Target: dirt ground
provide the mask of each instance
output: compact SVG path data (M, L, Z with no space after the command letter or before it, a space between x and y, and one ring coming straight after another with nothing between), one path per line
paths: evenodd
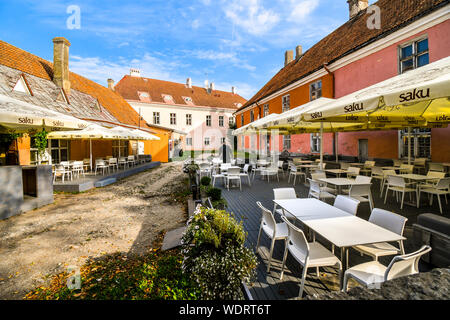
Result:
M168 163L156 168L127 178L107 187L94 189L81 194L55 194L55 200L53 204L0 221L0 299L22 299L28 291L40 285L46 284L49 279L46 275L52 275L66 270L68 266L82 266L88 257L96 257L114 252L123 252L135 254L142 254L148 249L161 231L177 228L186 223L186 209L184 205L176 201L173 194L183 190L185 175L181 172L181 163Z

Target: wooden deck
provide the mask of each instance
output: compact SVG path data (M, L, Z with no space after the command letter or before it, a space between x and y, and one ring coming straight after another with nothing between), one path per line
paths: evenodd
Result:
M254 299L261 300L297 299L299 292L299 284L301 277L301 266L290 254L288 257L283 280L279 280L282 258L284 251L284 241L276 241L270 272L266 273L270 244L270 240L263 232L260 242L260 247L256 252L255 247L259 229L261 213L256 204L258 200L267 208L272 211L273 207L273 188L292 187L292 182L287 184L287 177L280 176L280 181L271 178L271 182L263 181L257 175L250 188L247 184L247 179L242 179L242 191L235 187L228 191L220 182L216 182L216 187L222 188L222 194L228 203L228 211L234 213L237 219L242 222L245 229L248 234L246 245L255 250L260 262L257 271L257 280L248 288ZM320 268L320 274L318 278L314 267L309 270L305 284L305 295L320 294L328 291L339 290L339 282L337 269L328 268ZM412 234L411 226L416 220L417 214L425 212L430 212L440 214L436 205L419 209L407 206L400 210L400 205L395 202L393 198L385 205L379 195L379 186L376 182L372 187L376 207L393 211L409 218L404 236L410 238ZM370 257L361 257L355 250L350 250L349 262L350 266L369 261ZM361 203L358 212L358 216L367 220L370 215L369 203ZM295 189L299 197L306 198L308 193L308 188L297 182ZM405 252L410 252L414 250L410 241L405 241ZM315 237L325 246L331 250L331 244L325 240ZM393 257L384 257L379 262L387 265ZM448 213L450 205L446 205Z

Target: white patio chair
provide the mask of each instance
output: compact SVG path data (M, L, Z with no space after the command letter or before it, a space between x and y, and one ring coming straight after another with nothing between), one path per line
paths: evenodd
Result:
M356 199L354 199L348 196L338 195L335 199L333 206L342 210L346 212L356 216L360 201Z
M365 161L363 168L360 170L360 174L365 174L370 175L371 173L372 168L375 166L375 161L371 161L367 160L369 161Z
M288 237L288 232L287 227L285 223L276 223L272 213L259 202L255 203L261 208L262 214L258 236L256 245L255 249L257 252L259 245L260 239L262 231L271 239L271 243L267 271L268 273L270 270L271 262L272 258L274 245L276 240L284 240Z
M382 168L380 167L376 167L376 166L372 168L371 173L371 178L374 179L379 180L380 186L380 193L382 190L382 185L384 178L384 173Z
M227 172L228 169L232 166L231 163L223 163L221 164L220 165L220 169L221 173L223 172Z
M297 196L294 188L276 188L274 189L273 190L274 196L274 200L278 200L295 199L297 198ZM278 207L275 203L274 206L273 213L277 213L281 216L285 216L286 217L290 220L292 220L296 219L294 215L293 215L287 211L285 211L281 208L276 208Z
M344 274L343 291L346 292L348 287L348 280L351 278L355 280L359 283L370 288L378 288L383 282L404 276L412 275L419 273L418 263L421 257L425 254L431 251L431 247L426 245L415 252L408 254L395 256L387 267L377 261L373 261L357 265L347 270Z
M349 167L347 170L347 177L349 178L353 178L359 175L361 168L357 167Z
M212 172L212 185L214 188L216 180L217 179L222 179L223 184L225 185L225 176L224 174L219 172L220 171L219 167L214 167L213 165Z
M77 176L78 179L82 173L83 176L85 176L84 168L83 165L83 161L74 161L72 165L72 170L73 174Z
M249 164L245 164L243 168L243 172L240 173L240 176L243 177L247 177L249 187L250 185L251 187L250 174L251 174L250 171L250 166Z
M339 279L342 271L342 263L335 255L318 242L308 242L302 230L293 225L290 221L283 216L282 218L287 226L288 232L288 236L285 241L286 242L282 265L282 268L280 276L281 281L283 278L285 265L288 253L289 251L294 258L303 268L299 294L299 298L302 298L307 271L310 268L316 268L317 277L319 274L319 267L338 267L339 271Z
M401 165L399 171L400 174L412 174L414 169L414 165L402 164Z
M72 172L71 170L67 170L66 167L60 164L58 164L57 166L56 164L53 174L53 182L55 182L57 177L60 176L62 180L62 182L64 182L66 174L69 180L72 180Z
M302 171L300 170L302 169L297 169L297 167L292 163L289 169L288 183L289 183L292 176L293 176L293 185L295 186L296 181L296 177L299 176L300 176L300 182L302 175L304 178L306 183L306 173Z
M413 163L414 169L417 173L424 173L426 169L426 166L427 158L416 158Z
M199 177L200 179L204 176L212 177L211 176L212 169L210 164L205 162L199 164Z
M386 192L385 199L384 203L386 204L387 198L389 191L390 190L391 190L396 194L397 202L399 201L399 193L403 194L402 195L401 200L401 205L400 209L403 209L404 199L405 194L414 192L417 194L416 188L412 188L408 187L403 177L393 176L388 176L387 187Z
M129 155L127 158L127 163L133 165L131 166L135 166L135 164L136 164L134 155Z
M101 170L103 175L106 173L104 172L109 172L109 165L107 164L105 160L96 160L95 167L95 175L96 175L98 170Z
M90 163L90 158L84 158L83 161L83 166L86 172L87 170L88 172L88 167L90 172L91 170L92 172L92 169Z
M350 163L345 162L341 162L340 165L340 169L346 170L351 166Z
M284 170L283 165L284 167L284 161L279 160L278 163L278 171L282 173L283 175L284 178L286 174L286 172Z
M114 169L115 167L117 172L119 168L118 167L118 163L117 158L109 158L108 161L108 165L110 168L111 166L114 172Z
M262 169L260 173L263 179L267 176L267 181L270 182L270 176L276 176L277 178L278 183L279 181L279 177L278 173L279 171L278 167L272 166L270 166L263 169Z
M368 202L370 207L370 210L373 210L374 205L371 190L371 184L363 184L359 185L352 185L350 188L349 193L349 197L350 197L359 201L362 203L364 202Z
M122 166L125 171L125 167L126 169L128 166L127 158L125 157L120 157L118 160L118 166L120 167Z
M446 174L445 172L431 171L430 169L427 174L427 178L429 177L430 179L426 181L424 185L429 186L434 186L437 182L440 178L441 179L445 178Z
M450 194L450 178L445 178L438 180L438 182L433 186L419 186L418 196L417 207L419 207L420 197L421 193L425 193L429 194L429 198L430 198L429 202L431 207L433 200L433 195L437 195L436 196L438 200L440 211L441 214L443 214L441 200L440 195L444 195L446 203L447 205L448 201L447 198L447 194Z
M319 199L319 200L331 198L336 198L336 196L326 191L323 191L321 187L320 182L307 178L309 182L310 186L308 197L309 198L313 197Z
M371 184L372 178L372 177L365 176L361 175L357 175L355 179L355 183L370 184ZM341 190L343 194L349 194L350 188L346 188Z
M394 159L392 160L393 162L393 166L395 167L399 167L405 162L402 160L398 159Z
M382 181L381 186L380 198L384 197L383 196L384 190L387 185L388 177L392 175L396 175L396 171L394 170L390 170L391 169L387 170L383 170L384 177Z
M392 212L382 209L376 208L372 210L372 211L368 221L388 230L397 234L403 236L404 229L407 221L407 218ZM398 241L398 248L386 242L363 245L359 245L352 248L363 254L368 255L377 261L379 257L393 255L402 254L406 253L404 251L403 241Z
M326 179L326 173L322 171L318 171L314 173L311 173L311 178L319 183L322 191L328 192L336 196L337 192L336 188L330 187L327 186L327 183L324 182L319 179Z
M240 172L240 168L234 167L232 167L227 170L227 175L226 173L225 178L226 184L228 191L230 186L230 181L238 181L240 190L242 190L241 177Z

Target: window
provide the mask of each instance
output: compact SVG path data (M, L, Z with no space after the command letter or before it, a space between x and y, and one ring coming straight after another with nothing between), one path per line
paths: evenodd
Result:
M410 144L412 158L431 158L431 129L427 128L415 128L411 130L411 146ZM408 129L400 130L401 157L408 158L408 144L409 146L408 137Z
M211 117L211 115L207 115L206 118L206 126L211 126L212 122Z
M282 97L282 112L286 112L286 111L290 110L290 95L286 95Z
M124 140L113 140L112 145L112 156L118 158L118 157L127 156L129 155L128 148L128 141Z
M172 125L176 125L176 114L174 113L170 113L170 124Z
M190 125L188 126L192 125L192 114L186 114L186 125Z
M186 146L192 146L192 137L188 137L187 139L186 137Z
M320 80L311 84L310 85L310 100L312 101L322 97L322 81Z
M158 124L159 126L160 122L160 113L158 112L153 112L153 124Z
M233 117L229 117L228 122L229 120L229 125L231 128L234 124L234 118Z
M283 135L283 150L290 150L291 148L291 136L289 135Z
M241 114L241 126L244 126L244 114Z
M224 116L219 116L219 127L223 127L224 125Z
M250 122L253 122L254 120L254 110L251 110L250 113Z
M165 103L172 104L174 104L174 101L172 96L170 95L168 95L162 94L163 99Z
M311 152L320 152L320 134L318 133L312 133L311 136Z
M226 143L226 139L227 138L223 137L221 139L221 144L225 144Z
M417 40L402 46L399 49L399 64L400 74L410 70L418 68L425 65L429 64L429 57L428 38Z
M263 109L263 117L267 117L265 116L269 115L269 104L264 104Z
M209 146L210 144L210 138L209 137L205 137L204 140L204 144L205 146Z
M193 101L191 97L183 97L184 100L186 104L190 105L194 105Z

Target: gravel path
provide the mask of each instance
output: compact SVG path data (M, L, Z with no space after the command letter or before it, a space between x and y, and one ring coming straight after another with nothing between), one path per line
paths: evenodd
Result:
M186 207L175 200L173 194L183 190L183 175L180 163L168 163L154 169L129 177L109 186L78 194L56 194L54 203L45 207L0 221L0 299L22 299L27 292L37 286L47 283L48 279L45 275L52 275L64 271L69 266L81 266L88 257L96 257L117 251L138 254L146 252L161 231L167 231L184 225L186 220Z

